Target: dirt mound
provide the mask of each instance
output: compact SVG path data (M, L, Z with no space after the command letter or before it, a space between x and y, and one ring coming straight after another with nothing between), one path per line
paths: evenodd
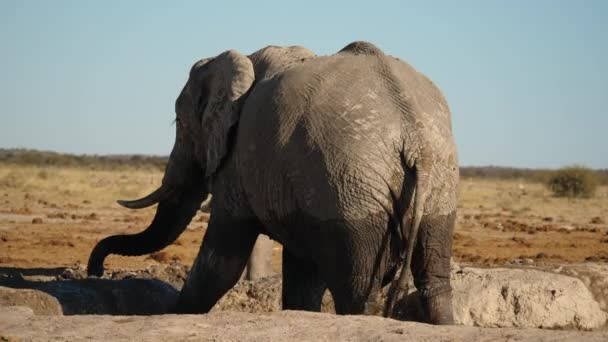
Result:
M468 267L461 268L455 265L452 272L452 283L454 290L454 316L456 324L483 327L525 327L594 329L606 325L607 313L602 311L594 296L580 279L533 269L484 269ZM244 281L235 286L213 309L243 311L254 313L279 311L281 307L281 280L279 275L254 282ZM418 293L414 291L396 306L397 319L420 321L420 302ZM326 292L321 312L334 313L332 297ZM596 268L593 279L598 283L608 277L608 273L604 273L601 279L601 271ZM381 302L385 301L385 292Z
M8 307L22 306L30 308L35 315L62 315L63 311L59 302L55 297L41 291L29 289L16 289L0 286L0 310L4 310Z

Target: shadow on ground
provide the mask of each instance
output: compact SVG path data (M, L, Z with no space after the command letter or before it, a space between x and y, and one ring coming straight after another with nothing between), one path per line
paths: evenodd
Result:
M170 311L177 300L178 290L168 283L157 279L122 279L116 280L108 279L86 278L73 269L59 268L37 268L27 269L2 267L0 273L0 305L13 306L23 305L33 308L37 314L56 315L104 314L115 315L149 315L166 313ZM34 291L22 291L28 289Z

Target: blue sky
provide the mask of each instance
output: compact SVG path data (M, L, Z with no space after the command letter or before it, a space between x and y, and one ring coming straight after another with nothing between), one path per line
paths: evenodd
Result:
M121 154L126 153L169 154L174 138L174 102L194 61L232 48L248 54L266 45L304 45L319 54L332 54L353 40L370 40L390 54L402 58L427 75L442 89L450 105L462 165L497 165L523 167L557 167L573 163L608 169L608 1L371 1L236 1L216 1L210 5L200 1L23 1L2 0L0 4L0 148L20 147L88 154Z

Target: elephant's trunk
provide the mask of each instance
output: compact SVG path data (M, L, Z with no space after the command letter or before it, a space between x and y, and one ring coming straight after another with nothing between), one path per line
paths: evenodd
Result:
M155 216L150 226L140 233L129 235L116 235L105 238L96 245L91 254L88 263L88 274L98 276L103 274L103 264L105 257L111 254L115 254L127 256L137 256L152 253L164 248L174 242L186 228L199 208L201 203L207 194L200 190L200 187L193 187L180 194L159 203Z
M135 256L147 254L157 251L173 243L186 228L208 194L205 182L204 171L192 162L187 162L178 156L175 148L165 172L162 186L156 191L140 200L132 201L125 201L127 207L138 208L152 205L154 201L159 201L158 207L152 223L142 232L130 235L116 235L105 238L96 245L89 258L88 265L88 275L102 276L104 270L103 263L105 258L110 254L115 254L127 256Z

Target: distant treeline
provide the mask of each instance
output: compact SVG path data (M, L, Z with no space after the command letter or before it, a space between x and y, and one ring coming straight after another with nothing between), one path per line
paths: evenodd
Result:
M460 172L461 178L474 178L497 179L519 179L533 182L546 183L557 170L551 169L539 169L519 168L492 166L484 166L480 167L461 167ZM594 169L596 170L591 170L595 175L599 184L608 185L608 169Z
M54 152L25 149L0 149L0 163L8 163L18 165L53 166L62 167L79 167L91 169L110 170L118 168L134 168L155 169L164 170L168 157L164 156L134 155L80 155L66 154Z
M164 156L132 155L76 155L25 149L0 149L0 163L9 163L19 165L54 166L63 166L110 170L118 168L150 168L164 170L168 157ZM545 183L555 170L547 169L535 169L489 166L481 167L460 167L460 176L466 178L507 179L519 179L528 181ZM608 185L608 169L593 170L600 184Z

